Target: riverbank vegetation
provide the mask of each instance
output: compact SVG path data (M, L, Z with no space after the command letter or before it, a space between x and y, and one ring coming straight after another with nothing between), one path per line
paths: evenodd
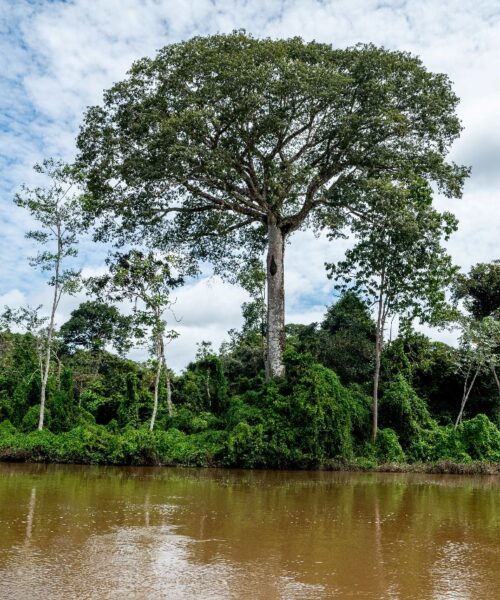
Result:
M262 349L263 338L260 323L251 319L260 312L246 307L247 321L216 353L208 343L201 344L196 358L180 375L162 373L156 404L157 358L141 364L107 351L96 338L97 314L110 314L105 305L93 303L89 321L84 318L88 304L80 307L58 333L57 359L48 380L44 430L37 432L41 380L38 365L36 338L31 334L2 333L1 342L0 456L5 460L23 460L117 464L164 464L288 468L373 468L390 462L393 470L405 464L439 463L437 469L453 471L458 463L479 469L475 463L500 463L499 396L492 370L484 368L475 380L461 422L455 425L465 380L461 370L463 348L452 347L415 332L406 332L384 345L380 382L380 427L375 444L371 439L371 390L376 341L375 324L365 304L350 291L329 308L321 324L287 326L286 377L266 381ZM122 315L112 312L112 319L124 327ZM151 417L156 406L156 423L151 432Z
M500 384L497 369L500 353L500 265L492 260L461 274L445 247L458 225L454 216L433 206L436 189L447 198L459 198L469 170L446 159L462 128L456 113L458 100L446 75L430 73L417 57L365 44L344 50L300 40L259 40L240 32L198 38L162 48L154 58L136 61L126 78L105 92L103 104L87 109L77 142L78 154L71 166L50 159L36 169L50 180L47 187L23 188L16 200L40 226L26 235L41 247L33 261L53 288L52 307L5 308L0 322L0 453L6 459L123 464L172 464L286 468L350 465L365 468L389 464L500 462ZM177 337L172 292L199 274L202 266L246 289L249 299L242 307L244 323L219 350L201 339L196 359L179 375L170 370L166 343ZM320 324L285 324L284 249L295 231L309 227L333 241L349 236L352 243L344 256L324 263L338 295ZM94 240L112 246L101 275L84 279L74 267L80 235L91 232ZM431 339L415 330L416 323L458 330L458 348ZM85 289L90 296L63 325L57 326L60 299ZM138 344L148 350L150 359L139 364L125 357Z

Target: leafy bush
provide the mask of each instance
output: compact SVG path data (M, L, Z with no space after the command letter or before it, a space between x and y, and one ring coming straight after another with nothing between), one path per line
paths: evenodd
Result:
M65 368L52 373L49 379L44 432L38 432L40 382L34 349L28 337L1 334L0 373L0 441L0 455L3 459L111 464L172 464L202 466L215 465L282 468L315 466L369 468L383 462L423 462L470 463L474 461L500 461L500 432L485 414L480 414L455 429L450 425L440 426L431 416L426 402L416 393L413 383L430 398L433 386L425 381L425 373L433 373L442 349L434 344L428 349L421 337L411 338L387 354L385 361L393 361L385 369L380 406L381 428L376 445L369 443L371 424L371 399L366 393L369 382L347 374L349 364L344 364L344 378L351 381L349 387L342 384L335 372L316 361L312 355L296 349L308 349L319 358L323 336L337 335L337 326L349 327L349 303L344 303L343 314L331 312L330 329L315 325L290 327L289 350L285 353L286 377L265 381L262 370L262 338L260 331L233 335L232 341L219 356L203 353L179 376L172 375L174 411L172 418L167 413L163 383L160 389L160 405L155 431L149 432L154 374L150 368L106 353L92 354L79 350L63 357ZM415 374L412 352L418 354L420 379ZM355 368L361 373L363 365L359 363Z
M386 428L379 430L377 437L375 446L377 459L382 463L403 463L406 459L405 454L401 446L396 432L390 428Z
M28 432L36 430L38 426L40 414L40 405L36 405L31 407L30 407L24 416L21 422L20 429L24 432ZM50 428L51 424L51 415L49 409L45 408L44 411L44 422L46 427Z
M353 456L352 427L351 414L358 420L364 419L365 399L353 394L341 384L335 373L315 362L310 355L298 353L292 350L286 353L287 377L280 382L269 382L262 385L259 391L252 391L231 399L226 419L229 431L228 456L229 463L244 466L257 466L266 465L274 467L301 466L320 464L329 458L337 457L348 458Z
M352 425L351 416L355 404L355 400L349 390L343 386L335 373L322 365L315 363L310 355L301 355L293 352L284 355L289 375L284 389L290 393L290 420L297 430L297 445L310 460L319 461L337 456L348 458L352 456Z
M404 449L409 448L416 438L418 438L424 429L431 429L436 425L431 417L424 401L419 397L405 378L401 375L397 375L384 391L380 404L380 422L398 432L399 438Z
M449 460L464 463L469 463L472 459L467 453L461 439L460 433L455 430L452 425L444 426L439 426L435 423L432 427L420 431L418 436L415 436L407 452L407 456L411 461L426 462L430 461Z
M264 427L262 424L250 425L246 422L242 421L235 426L229 434L227 454L227 460L229 464L249 468L265 465L266 461L265 457L266 453L266 441L264 433Z
M460 435L464 448L473 460L500 462L500 432L496 426L484 414L480 414L472 419L464 422L459 428Z

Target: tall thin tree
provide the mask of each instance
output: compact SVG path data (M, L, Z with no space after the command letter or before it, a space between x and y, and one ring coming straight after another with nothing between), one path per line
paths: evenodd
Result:
M149 430L153 431L158 410L161 376L163 371L167 396L167 407L169 416L173 414L170 373L167 365L164 341L174 339L179 335L173 330L167 330L166 312L172 305L171 291L183 283L185 277L180 273L175 271L175 265L180 266L180 261L174 257L151 252L145 253L137 249L124 253L115 253L108 260L109 273L103 276L88 279L87 283L90 289L100 296L116 301L132 301L136 337L149 336L150 351L156 363L155 370L153 407Z
M14 199L17 205L28 210L30 214L40 225L40 229L32 230L27 233L26 237L33 240L43 247L38 254L30 259L30 264L43 272L49 274L48 284L53 287L52 301L45 335L42 339L40 409L38 429L43 430L46 399L47 382L49 378L53 341L57 312L61 298L65 294L74 294L79 288L80 271L66 268L66 260L77 255L78 232L80 224L78 218L78 202L71 170L68 166L53 160L46 160L40 165L35 165L35 170L51 179L50 186L30 188L24 186Z
M422 180L410 181L404 186L395 186L393 182L377 180L367 184L360 197L360 206L365 218L350 220L356 241L355 246L347 252L344 259L335 264L327 264L329 276L337 278L336 287L344 292L351 288L375 308L376 332L373 378L372 411L372 441L376 439L378 428L378 403L381 362L387 319L393 315L410 323L415 319L429 323L442 323L451 317L451 310L447 302L445 291L456 275L457 271L441 244L456 228L456 219L449 213L440 214L432 208L432 193L427 183Z

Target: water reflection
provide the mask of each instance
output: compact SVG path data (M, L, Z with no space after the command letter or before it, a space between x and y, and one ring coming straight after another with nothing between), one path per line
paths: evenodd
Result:
M500 583L499 573L500 493L499 478L405 475L123 468L0 464L0 598L36 598L253 598L420 598L490 598Z
M33 521L36 503L36 487L32 486L31 493L29 502L28 513L26 521L26 528L25 543L28 543L32 536Z

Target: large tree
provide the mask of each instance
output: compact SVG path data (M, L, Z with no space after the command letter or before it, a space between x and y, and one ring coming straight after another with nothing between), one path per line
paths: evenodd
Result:
M127 78L105 92L103 105L89 108L78 139L78 164L88 187L84 205L90 218L99 222L98 237L126 240L137 236L155 245L182 245L197 258L210 259L219 271L234 272L234 263L267 249L267 375L283 375L284 317L284 245L294 231L307 226L341 228L345 212L356 212L356 189L367 178L388 176L395 181L413 174L435 183L447 196L459 196L467 170L445 160L449 147L462 130L455 112L457 100L446 75L428 72L417 57L368 45L339 50L327 45L295 38L286 40L256 39L240 31L227 35L200 37L162 48L154 58L144 58L133 65Z

